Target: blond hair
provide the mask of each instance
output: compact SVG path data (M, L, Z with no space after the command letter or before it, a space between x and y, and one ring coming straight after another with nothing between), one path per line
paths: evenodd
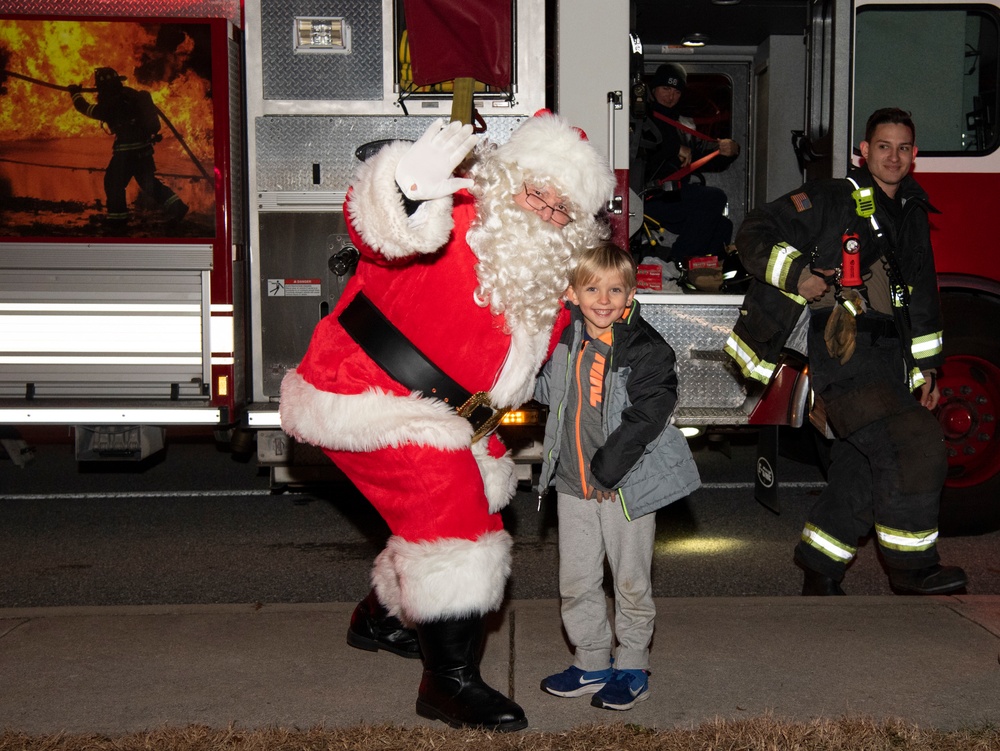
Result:
M630 291L635 289L637 285L637 271L635 262L631 254L611 242L607 242L587 249L580 256L577 264L570 274L570 284L575 288L585 285L604 272L616 273L620 275L625 287Z

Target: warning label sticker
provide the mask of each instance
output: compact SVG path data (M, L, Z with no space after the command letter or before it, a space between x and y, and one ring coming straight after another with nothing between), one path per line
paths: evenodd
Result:
M304 297L321 296L321 279L272 279L267 279L267 297Z

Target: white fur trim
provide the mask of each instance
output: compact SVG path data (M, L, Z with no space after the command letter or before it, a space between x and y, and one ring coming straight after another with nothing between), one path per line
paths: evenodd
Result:
M406 620L401 610L401 603L402 597L398 577L394 565L394 555L388 546L379 553L374 562L370 577L372 586L375 590L379 601L392 616Z
M489 506L490 513L496 513L507 506L516 491L517 481L514 463L509 451L501 457L492 457L487 450L489 438L485 438L472 445L472 452L476 460L483 479L485 493Z
M355 395L337 394L316 389L292 369L283 377L279 410L282 429L289 435L303 442L329 449L351 451L369 451L406 444L426 445L448 450L468 448L472 437L472 426L467 420L459 416L445 403L437 399L427 399L417 394L401 397L376 389Z
M515 329L512 333L510 346L506 360L494 386L491 390L491 399L495 405L517 407L533 397L535 378L546 355L552 331L547 330L532 335L521 329Z
M395 183L395 166L412 145L403 141L388 145L361 165L358 170L348 208L351 222L367 245L389 259L403 258L411 255L434 253L447 242L453 228L452 209L452 196L422 202L412 217L405 213L402 194Z
M506 531L486 532L475 541L451 538L419 542L409 542L398 536L391 536L385 549L377 558L372 573L372 582L380 601L392 613L411 623L420 623L449 618L460 618L472 615L481 615L499 608L510 572L512 539Z
M595 215L607 204L616 185L616 180L605 157L597 151L591 143L582 139L579 132L562 117L552 114L542 114L528 119L512 134L508 142L498 147L497 154L504 163L515 164L530 179L551 187L586 214Z

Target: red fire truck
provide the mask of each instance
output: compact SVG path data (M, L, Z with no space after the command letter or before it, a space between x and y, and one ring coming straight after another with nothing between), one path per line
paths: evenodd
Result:
M239 3L136 3L124 2L2 2L0 11L0 424L15 427L44 424L74 425L79 458L138 458L162 448L165 425L201 425L222 429L240 419L247 398L243 341L247 316L241 17ZM129 120L137 119L140 106L155 107L152 126L100 119L102 86L127 92Z
M406 24L421 4L403 0L60 0L0 0L0 430L9 453L18 429L33 425L73 425L80 459L136 459L161 447L168 426L202 425L224 437L256 437L257 455L278 483L304 481L324 467L282 433L276 421L279 379L302 356L314 324L334 306L355 258L344 224L342 203L363 142L420 135L430 118L451 114L459 97L451 80L418 84L413 78ZM891 103L912 110L920 132L916 175L942 213L934 217L933 236L946 322L941 417L952 460L942 511L948 527L968 530L1000 523L1000 452L995 419L1000 390L1000 262L990 203L1000 192L997 85L1000 20L999 3L842 0L676 0L510 0L500 15L509 32L497 46L508 74L506 86L476 84L467 91L485 137L502 143L524 118L546 105L580 125L610 158L620 185L608 207L621 245L643 225L629 182L629 134L637 90L662 62L681 62L689 73L684 105L701 131L741 142L743 155L726 170L705 177L726 192L734 225L755 204L775 198L808 178L845 174L869 110ZM676 420L691 431L760 430L758 486L763 497L780 481L774 425L808 432L808 378L790 357L776 382L763 394L747 388L726 366L722 346L737 314L739 294L644 292L644 312L678 351L682 400ZM154 163L129 161L123 136L100 120L98 84L109 81L152 97L161 124L142 151ZM532 442L520 452L530 462Z

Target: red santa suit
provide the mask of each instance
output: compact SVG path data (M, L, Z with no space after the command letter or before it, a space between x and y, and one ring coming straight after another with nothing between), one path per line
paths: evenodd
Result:
M372 577L379 598L391 613L417 623L484 613L500 607L510 568L511 540L498 515L517 487L513 463L496 435L472 444L473 427L455 408L432 394L416 392L391 377L345 329L338 317L362 292L379 312L434 364L469 393L489 392L490 403L496 408L516 407L531 397L535 375L566 322L561 316L555 328L535 333L508 327L504 317L477 303L476 257L465 238L476 217L476 200L466 191L420 203L414 214L408 216L393 177L396 165L410 144L390 144L363 165L344 205L350 233L362 259L333 312L319 323L301 364L283 379L280 408L282 428L298 440L320 446L382 514L393 535L377 559ZM591 193L609 195L613 179L605 166ZM595 214L601 202L587 196Z

